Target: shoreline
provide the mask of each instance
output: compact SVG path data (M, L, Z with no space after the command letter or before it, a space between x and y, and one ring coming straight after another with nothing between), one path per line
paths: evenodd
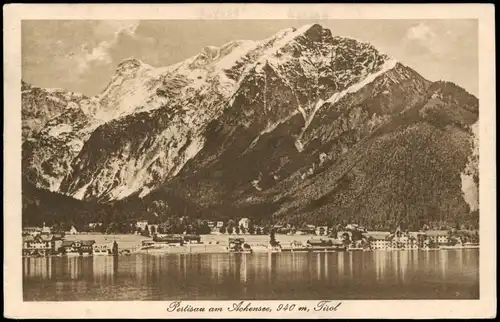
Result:
M226 249L219 249L219 251L211 250L213 251L203 251L190 249L184 246L174 246L170 248L161 249L150 251L132 251L128 254L108 255L92 255L94 254L72 256L62 255L29 256L23 255L22 258L52 258L56 257L63 258L103 257L126 257L137 254L142 255L160 255L181 254L185 255L196 254L241 254L288 253L334 253L357 252L389 252L412 251L441 251L458 250L479 249L479 247L460 247L448 248L426 249L421 248L419 249L386 249L364 250L363 251L357 250L326 250L321 248L315 249L314 248L294 250L290 249L285 249L281 251L274 251L270 250L266 251L254 251L250 252L246 251L230 251ZM193 248L203 247L205 245L198 245Z
M116 241L120 252L117 256L128 256L132 254L148 254L152 255L171 254L210 254L233 253L241 253L241 251L232 251L228 249L228 238L244 238L246 243L251 247L252 253L272 253L283 252L287 253L292 252L302 253L311 252L364 252L413 251L417 250L422 251L469 249L479 249L479 245L443 246L436 248L394 248L390 247L386 248L367 249L347 247L346 249L334 247L327 245L317 245L306 247L294 247L295 243L305 245L308 240L317 240L325 238L324 236L306 235L287 235L277 234L276 239L281 243L281 250L272 249L268 249L269 235L225 235L213 234L201 235L200 243L155 247L151 249L141 249L143 241L152 241L151 237L132 234L98 234L100 233L88 234L82 234L66 235L64 240L75 241L93 240L98 244L104 244ZM90 257L88 256L108 257L114 255L90 254L69 256L52 252L50 255L23 255L24 258L65 257ZM249 253L248 249L245 253Z

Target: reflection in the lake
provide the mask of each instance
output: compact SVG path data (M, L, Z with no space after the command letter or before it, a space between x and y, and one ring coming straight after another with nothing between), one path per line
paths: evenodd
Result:
M388 251L321 253L208 254L136 255L120 257L109 256L28 258L23 258L24 300L157 300L182 299L391 299L406 298L410 299L441 298L477 298L479 293L479 252L475 250L451 250L447 251Z

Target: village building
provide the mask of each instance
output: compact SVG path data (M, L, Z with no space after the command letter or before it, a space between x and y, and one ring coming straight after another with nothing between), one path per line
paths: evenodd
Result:
M64 254L65 253L73 251L73 247L74 241L67 240L63 240L59 251Z
M423 232L409 232L410 237L411 236L414 241L412 244L410 248L412 249L423 248L426 237L425 233Z
M378 236L379 237L374 237L373 241L370 242L370 245L371 249L376 250L378 250L387 249L391 247L391 241L388 240L382 237Z
M388 238L391 242L390 248L395 249L414 249L418 248L418 244L417 239L414 235L409 233L408 231L404 231L399 227L397 227L394 233L390 234L389 238Z
M146 229L148 226L148 221L146 220L139 220L141 221L137 221L135 226L137 227L135 228L140 228L142 230L146 230Z
M23 256L44 256L49 254L52 250L52 246L50 241L42 240L40 236L26 236L23 240Z
M245 230L249 230L248 229L250 223L250 219L247 218L243 218L239 220L238 225L239 227L243 227Z
M97 222L92 222L88 224L89 228L96 228L103 225L101 224L103 223Z
M80 253L81 254L92 254L93 248L94 243L95 245L95 241L93 240L85 240L81 242Z
M391 248L396 249L402 249L407 248L407 246L409 242L409 237L406 235L396 236L392 235L390 238L391 242Z
M44 225L46 224L44 224L41 230L41 234L51 234L51 228L47 226Z
M328 233L328 227L326 226L317 226L315 230L317 236L318 235L327 235Z
M106 243L100 244L96 243L92 245L92 254L96 256L103 255L112 255L112 244L110 243Z
M425 233L427 240L432 242L438 245L445 245L449 243L449 232L445 230L429 230L425 232Z
M22 231L23 236L31 235L32 236L36 236L41 234L42 230L42 228L38 227L24 227Z
M63 240L61 247L61 251L63 254L70 255L80 255L80 252L82 245L83 242L79 240L75 240L71 241L67 240Z
M389 238L387 238L391 241L391 245L390 247L394 249L399 249L403 248L403 246L408 240L408 236L407 236L402 232L400 227L397 227L394 233L390 234Z
M157 233L158 231L159 225L157 224L151 224L146 226L151 235L153 235Z
M218 227L218 222L214 221L209 222L208 224L210 228L212 233L218 232L220 229L220 227ZM210 224L211 222L211 226Z
M69 255L73 255L92 254L93 248L94 243L95 245L95 240L76 240L72 241L64 240L61 245L61 252L64 254Z
M24 256L39 255L43 256L56 253L62 245L62 241L59 237L49 234L43 234L34 236L28 235L23 238L23 248L22 252Z
M379 250L386 249L390 248L392 243L389 239L390 235L392 235L388 232L378 231L370 231L364 234L364 235L367 239L369 243L369 247L373 250Z
M69 229L68 234L73 235L78 234L78 232L76 228L74 227L76 226L71 226L70 231Z
M34 255L38 253L38 249L42 249L41 248L45 249L45 243L41 244L37 241L35 241L35 236L29 235L23 237L23 248L22 252L23 256L27 256Z
M187 244L197 244L201 243L201 236L197 235L189 234L187 234L183 236L183 241Z

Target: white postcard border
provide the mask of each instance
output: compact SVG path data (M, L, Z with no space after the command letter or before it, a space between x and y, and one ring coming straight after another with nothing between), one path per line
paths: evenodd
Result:
M11 4L4 6L4 199L4 316L14 318L108 317L119 318L269 318L458 318L491 317L496 316L496 165L495 150L495 57L494 6L485 4L269 4L46 4ZM253 306L268 306L276 308L278 304L292 303L298 306L308 306L309 312L276 312L228 312L227 308L240 301L183 301L183 305L191 305L195 307L222 307L224 312L168 312L169 302L144 301L102 302L22 302L21 229L21 119L20 115L21 43L20 24L23 19L261 19L478 19L479 24L480 180L480 203L481 207L480 224L481 245L480 254L480 300L369 300L356 300L344 301L334 312L313 311L318 301L250 301ZM333 305L341 301L332 301Z

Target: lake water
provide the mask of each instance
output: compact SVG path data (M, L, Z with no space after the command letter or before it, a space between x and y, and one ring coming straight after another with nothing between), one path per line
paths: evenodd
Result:
M25 301L142 300L280 300L402 299L479 299L479 249L458 250L426 251L388 251L321 253L229 254L193 254L159 255L136 254L116 258L104 256L100 257L81 257L23 258L23 296Z

